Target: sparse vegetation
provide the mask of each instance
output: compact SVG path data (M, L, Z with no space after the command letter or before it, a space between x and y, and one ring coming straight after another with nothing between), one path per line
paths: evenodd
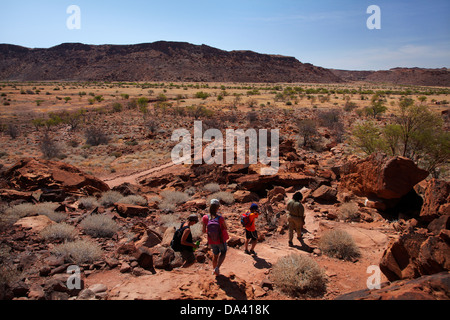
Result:
M99 203L95 197L83 197L78 200L79 202L80 207L89 210L99 206Z
M96 237L108 238L113 236L118 231L119 227L117 223L110 217L102 214L94 214L87 217L80 223L80 227L82 228L85 233L91 236Z
M360 256L360 251L353 239L348 233L342 230L331 230L324 233L321 238L319 243L319 247L322 251L322 252L328 256L344 260L354 260Z
M391 122L382 127L373 122L365 122L355 125L352 132L353 138L353 145L367 154L371 154L377 151L381 151L393 156L400 155L412 159L420 166L427 170L437 178L440 172L438 167L448 164L450 157L450 133L444 129L443 122L441 118L436 114L430 111L428 107L424 105L415 105L412 99L406 98L401 100L400 99L398 112Z
M122 203L137 205L139 205L143 206L147 205L147 201L144 197L137 195L130 195L122 198L120 201Z
M204 184L203 189L211 193L219 192L220 190L220 185L216 183L209 183L205 185Z
M44 229L40 232L40 236L45 240L63 240L72 241L76 238L77 234L75 227L65 223L58 223L49 226Z
M324 294L326 291L327 279L325 273L316 262L312 259L310 257L298 254L293 254L280 258L274 266L272 272L272 278L276 287L278 287L282 292L295 297L302 295L313 296L318 296Z
M306 120L301 120L298 125L299 133L303 141L302 146L305 147L310 147L313 145L314 141L318 134L316 122L314 120L310 119L304 119Z
M339 208L339 213L338 215L341 220L346 221L355 221L359 220L360 216L358 204L354 202L346 202L348 203L343 203Z
M61 149L58 143L50 137L48 132L45 132L44 135L41 140L40 144L40 148L42 152L45 159L52 159L60 156L61 154Z
M230 205L234 203L234 197L232 193L223 191L219 191L208 196L207 198L207 202L208 204L211 200L212 199L217 199L222 203L227 204L225 205Z
M105 132L100 128L93 126L88 128L85 132L86 144L90 145L91 146L97 146L103 144L107 144L109 141L109 139Z
M106 192L102 194L101 198L99 199L99 203L103 206L107 207L111 206L115 203L120 202L123 200L124 196L120 193L116 191L110 190L111 191L106 191Z
M91 263L101 258L103 253L101 247L96 243L92 241L86 240L77 240L72 242L68 242L55 246L52 251L53 255L64 257L65 261L77 264Z
M160 195L162 199L159 203L158 207L162 210L174 212L176 208L177 205L185 202L189 199L189 195L187 193L178 191L165 190L163 191L162 191Z

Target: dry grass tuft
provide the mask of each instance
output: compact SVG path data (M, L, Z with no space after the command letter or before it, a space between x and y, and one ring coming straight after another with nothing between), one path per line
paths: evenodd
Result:
M324 272L314 260L306 256L297 254L292 254L287 256L280 258L274 266L272 273L272 277L275 285L283 292L289 295L294 296L306 295L311 296L318 296L324 294L326 291L327 278Z
M344 260L352 261L360 256L360 252L359 248L356 244L351 236L346 232L342 230L331 230L324 233L319 242L319 247L322 251L322 252L328 256Z

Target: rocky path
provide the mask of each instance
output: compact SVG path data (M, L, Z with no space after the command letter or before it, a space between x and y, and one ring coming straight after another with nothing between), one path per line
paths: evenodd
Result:
M138 180L165 169L175 166L174 162L170 162L163 165L149 169L144 171L140 171L135 173L125 175L121 175L113 177L108 177L101 179L111 188L127 182L131 184L138 184Z
M291 253L309 255L324 269L329 279L328 290L325 299L332 299L344 293L365 289L368 274L366 270L369 265L378 263L389 237L382 232L365 227L361 224L353 226L346 225L345 229L351 232L362 251L362 257L356 262L343 261L325 256L308 253L294 238L294 247L288 247L288 233L275 235L258 244L256 248L257 255L249 255L244 253L243 246L236 248L229 248L226 259L221 268L221 275L217 277L213 275L211 262L208 258L205 263L197 263L187 268L179 268L169 271L156 269L154 274L149 274L138 276L120 273L117 269L91 274L86 280L87 285L98 283L105 284L109 289L109 299L128 300L137 300L206 299L292 299L275 290L269 290L264 288L266 281L271 287L270 270L278 259ZM329 229L342 227L346 224L326 223L316 217L313 211L307 210L305 227L308 231L304 236L305 243L313 249L317 247L317 241L322 231Z

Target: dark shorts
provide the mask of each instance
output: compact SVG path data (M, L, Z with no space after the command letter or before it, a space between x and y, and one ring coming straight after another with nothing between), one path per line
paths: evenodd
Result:
M218 255L219 253L223 254L227 252L227 245L226 243L222 243L220 244L210 244L210 246L212 250L214 255Z
M183 250L180 252L183 259L184 260L188 263L192 263L195 262L196 259L193 251L191 250Z
M246 239L248 239L257 240L258 238L257 231L255 230L256 231L251 231L245 230L246 232Z

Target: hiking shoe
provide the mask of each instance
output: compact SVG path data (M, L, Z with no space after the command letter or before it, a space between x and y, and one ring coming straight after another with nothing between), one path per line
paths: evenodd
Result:
M247 249L246 248L245 253L250 255L251 254L249 250Z
M255 251L254 250L250 250L250 254L257 255Z
M216 267L213 272L213 274L217 276L221 274L220 273L219 268Z
M291 241L289 241L289 246L292 247L293 247L293 242Z

